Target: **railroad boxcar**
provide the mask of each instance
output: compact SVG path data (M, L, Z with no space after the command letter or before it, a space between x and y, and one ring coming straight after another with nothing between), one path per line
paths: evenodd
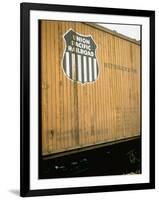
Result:
M123 141L133 140L141 135L140 118L140 70L140 42L118 33L110 30L94 23L40 20L39 24L40 58L39 56L40 78L40 112L41 122L40 126L41 148L41 153L43 157L52 157L66 154L64 153L83 151L101 146Z

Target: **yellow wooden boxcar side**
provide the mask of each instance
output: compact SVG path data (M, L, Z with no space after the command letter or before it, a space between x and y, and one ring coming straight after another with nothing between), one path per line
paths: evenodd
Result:
M140 43L136 41L113 32L94 24L75 22L53 21L42 20L40 23L40 52L41 83L40 87L41 91L41 120L42 154L47 155L93 145L115 141L140 135ZM63 53L65 49L65 42L63 36L71 28L76 32L83 35L91 35L97 46L96 55L99 67L99 77L94 83L82 84L69 80L63 72L62 65Z

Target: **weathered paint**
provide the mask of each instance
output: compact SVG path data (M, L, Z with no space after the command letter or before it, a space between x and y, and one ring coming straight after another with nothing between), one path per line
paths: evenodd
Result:
M40 41L41 43L41 55L40 59L41 75L41 107L42 129L42 154L47 155L68 150L104 143L115 141L140 135L140 44L126 37L113 33L93 24L72 22L48 21L43 20L40 27L41 35ZM67 78L63 70L63 54L65 50L65 43L63 36L70 28L82 35L91 35L97 45L96 53L96 57L98 61L99 69L99 76L96 81L88 84L81 84L76 81L73 81Z

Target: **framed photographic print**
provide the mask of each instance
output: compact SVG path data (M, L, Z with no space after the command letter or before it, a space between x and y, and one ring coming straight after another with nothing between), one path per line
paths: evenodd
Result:
M27 3L21 3L21 10L21 181L20 190L21 196L27 196L65 194L145 189L151 189L155 187L155 12L147 10L137 10L110 8L55 5Z

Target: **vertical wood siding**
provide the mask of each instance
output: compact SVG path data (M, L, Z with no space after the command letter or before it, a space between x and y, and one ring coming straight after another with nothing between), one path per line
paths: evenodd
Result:
M42 129L42 152L44 156L51 153L62 152L71 149L93 145L100 143L118 140L135 136L140 135L140 45L105 32L87 24L81 23L50 21L41 21L41 36L40 40L41 44L41 55L40 59L41 75L41 107ZM87 84L82 84L69 80L64 73L62 66L63 53L65 49L65 44L63 36L70 28L79 33L85 35L92 35L93 39L97 45L96 56L99 67L99 77L95 82Z

